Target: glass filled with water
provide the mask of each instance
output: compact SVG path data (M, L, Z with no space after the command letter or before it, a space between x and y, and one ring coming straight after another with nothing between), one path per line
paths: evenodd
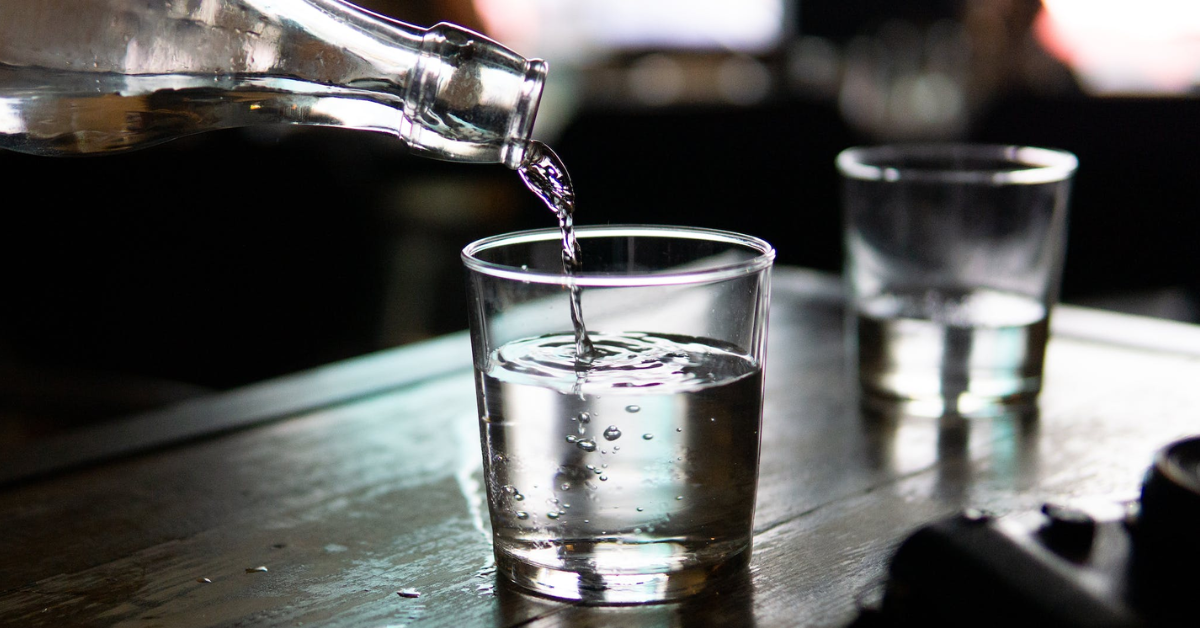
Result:
M1049 316L1057 298L1065 252L1069 190L1078 163L1074 155L1060 150L1010 146L945 144L851 148L836 158L843 184L845 278L849 294L849 335L865 403L892 405L912 415L989 416L1032 407L1041 388Z
M750 556L759 453L770 273L775 251L760 239L727 232L680 227L604 226L575 229L579 257L571 272L564 273L562 231L551 229L496 236L469 245L462 254L468 271L471 330L484 466L498 573L524 588L553 597L597 603L628 604L667 601L695 593L746 567Z

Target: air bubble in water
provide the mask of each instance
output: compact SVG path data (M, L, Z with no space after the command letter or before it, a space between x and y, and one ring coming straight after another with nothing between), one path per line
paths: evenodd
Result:
M550 511L547 513L547 517L551 519L558 519L560 515L561 514L557 511Z
M610 425L603 433L604 438L610 441L617 440L622 434L618 427L614 425Z
M588 452L592 452L596 450L596 445L594 441L590 439L583 439L579 440L575 443L577 447L584 451Z
M516 518L520 520L525 520L529 518L529 516L527 512L523 511L517 511L515 514Z
M579 439L574 435L566 435L565 440L569 443L576 443Z
M524 495L519 493L515 493L512 498L517 501L522 501L525 499Z
M636 405L630 405L625 408L626 412L632 413L636 413L640 411L640 406Z
M642 438L645 440L651 440L654 438L653 434L649 433L645 433L647 434L643 434Z
M676 431L678 433L682 432L682 428L676 428L675 432Z
M644 508L639 506L640 507L636 507L636 511L639 512L643 512L644 510Z
M579 422L585 424L590 422L591 417L590 413L585 411L580 413L578 417Z
M565 491L570 490L571 486L569 483L564 483L560 486L561 490Z
M600 475L599 478L599 480L603 481L607 481L608 480L608 476L606 475Z

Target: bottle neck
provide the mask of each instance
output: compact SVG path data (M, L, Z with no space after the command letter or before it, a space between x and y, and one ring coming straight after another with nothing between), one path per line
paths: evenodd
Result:
M425 29L366 11L341 0L241 0L276 21L292 23L317 40L342 47L340 66L322 61L316 67L307 55L294 54L297 63L308 63L307 72L335 72L320 80L345 86L373 89L403 100L403 117L396 132L415 152L427 157L460 162L503 163L514 170L521 164L532 130L547 72L544 61L527 60L485 36L447 22Z
M547 72L547 65L542 60L527 60L484 36L451 24L441 23L424 32L416 65L410 72L404 99L406 116L412 123L410 136L402 136L416 151L425 151L430 156L458 161L499 162L514 169L521 165L531 134Z

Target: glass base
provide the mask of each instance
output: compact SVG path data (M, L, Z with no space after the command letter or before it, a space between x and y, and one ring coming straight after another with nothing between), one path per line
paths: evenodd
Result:
M935 418L949 416L968 418L995 418L1024 415L1036 408L1039 390L1035 390L1002 396L987 396L966 392L949 395L930 395L908 396L898 395L871 387L865 383L861 388L861 406L871 412L888 415L900 415Z
M497 555L497 572L521 588L543 596L600 605L625 605L667 602L677 600L696 594L746 569L749 563L750 551L748 547L715 564L693 566L665 573L602 573L584 570L574 571L527 563L505 555Z

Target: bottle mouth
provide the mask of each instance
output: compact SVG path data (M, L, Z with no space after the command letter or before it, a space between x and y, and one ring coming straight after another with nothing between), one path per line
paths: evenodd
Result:
M508 168L515 169L520 167L524 160L547 75L548 66L545 61L538 59L530 59L526 65L521 91L510 120L505 142L501 154L502 161Z

